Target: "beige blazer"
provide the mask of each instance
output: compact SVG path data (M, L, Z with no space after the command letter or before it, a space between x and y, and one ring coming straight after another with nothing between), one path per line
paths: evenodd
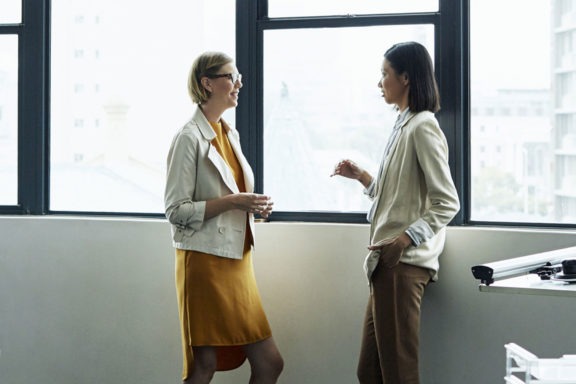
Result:
M167 159L167 176L165 190L165 214L171 225L173 246L180 249L193 250L228 258L242 259L246 230L246 212L241 210L230 210L208 220L204 220L206 201L212 199L239 192L232 173L224 160L210 142L217 136L199 107L197 108L191 120L177 132L172 142ZM241 149L238 132L223 121L223 125L229 140L243 171L247 192L253 192L254 178L252 170ZM248 214L251 230L254 235L254 219L252 214Z
M430 269L432 280L437 280L439 267L438 257L443 250L445 238L445 228L460 209L459 199L450 172L448 161L448 146L444 135L433 113L425 111L418 113L409 113L401 127L401 131L392 145L381 174L370 194L376 204L370 231L370 243L373 244L399 236L409 228L417 234L421 242L418 246L409 246L403 253L400 262ZM379 252L374 250L367 255L364 266L369 279L378 263Z

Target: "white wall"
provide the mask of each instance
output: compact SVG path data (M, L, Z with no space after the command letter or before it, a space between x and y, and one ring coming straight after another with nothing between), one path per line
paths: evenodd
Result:
M97 219L57 217L0 217L0 384L39 382L50 384L107 383L138 384L179 383L181 363L179 334L173 275L173 252L170 244L168 224L162 220ZM423 305L422 345L422 384L488 384L503 383L505 357L503 344L514 341L542 357L557 357L566 353L576 353L576 335L573 330L576 317L576 299L481 292L470 271L471 265L576 245L576 232L450 227L439 281L428 288ZM264 302L277 342L285 358L285 371L280 382L286 384L354 384L363 312L368 292L362 269L368 234L366 225L286 223L263 223L257 225L256 272ZM240 370L215 375L214 384L227 384L248 382L248 368L246 363Z

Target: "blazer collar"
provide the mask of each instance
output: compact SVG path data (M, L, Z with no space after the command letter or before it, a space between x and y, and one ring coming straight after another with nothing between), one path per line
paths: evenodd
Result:
M408 122L417 114L411 111L408 111L407 115L406 115L398 128L399 130L398 135L394 138L394 142L392 143L387 157L383 160L384 162L382 170L380 177L380 180L378 180L379 186L384 182L389 166L389 160L393 155L396 149L398 143L403 132L402 133L403 128L408 124Z
M230 127L222 118L221 120L222 126L228 137L231 146L234 151L243 171L247 192L252 192L254 187L254 178L250 166L242 152L237 132ZM211 144L208 157L215 166L219 173L222 179L228 186L230 190L237 193L238 189L231 173L221 156ZM217 136L215 132L199 106L198 106L193 115L192 120L196 123L203 138L210 142Z
M192 118L193 121L196 122L203 137L208 141L212 141L216 136L216 134L204 114L200 106L197 106Z
M402 127L406 125L406 124L417 114L409 110L401 123L400 127Z

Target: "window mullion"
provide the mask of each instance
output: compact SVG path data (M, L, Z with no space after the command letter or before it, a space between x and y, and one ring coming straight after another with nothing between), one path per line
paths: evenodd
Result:
M236 112L236 122L241 138L243 150L247 159L251 165L255 174L255 190L261 192L263 188L263 154L262 147L263 143L262 112L262 86L263 79L262 62L262 32L258 30L258 22L259 4L258 0L237 0L236 5L236 64L246 80L243 84L242 93L245 101L239 103Z
M466 215L466 208L465 197L468 186L465 182L466 168L467 164L465 160L465 140L466 134L464 121L467 102L464 96L464 89L467 59L464 54L467 50L464 38L464 29L467 24L463 24L464 6L465 1L459 0L440 0L440 22L436 26L435 38L436 44L435 61L436 65L435 69L441 96L441 110L437 115L439 121L448 141L450 157L450 166L453 179L459 194L462 208L454 219L453 223L462 224Z
M37 1L23 0L23 28L19 41L19 64L18 141L18 187L19 203L22 208L22 213L29 214L45 214L47 207L47 132L46 105L47 61L48 0Z

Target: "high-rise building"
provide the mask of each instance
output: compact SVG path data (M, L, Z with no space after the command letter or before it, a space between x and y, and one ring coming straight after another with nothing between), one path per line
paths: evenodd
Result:
M554 149L554 163L555 169L553 175L555 221L561 223L572 223L576 221L576 0L555 0L553 4L552 23L552 40L553 50L552 65L553 77L552 84L554 93L552 142Z

